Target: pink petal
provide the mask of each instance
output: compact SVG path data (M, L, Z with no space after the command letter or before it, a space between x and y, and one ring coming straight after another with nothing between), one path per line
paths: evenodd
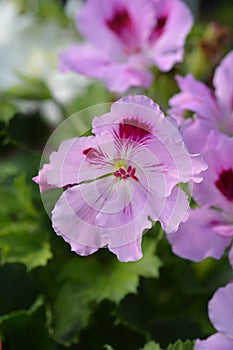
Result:
M231 283L226 286L218 289L215 293L213 297L210 301L208 306L209 308L209 317L215 328L222 334L226 337L233 342L233 327L232 329L233 321L233 283Z
M177 76L176 79L181 92L174 96L170 99L169 104L173 107L177 107L184 110L190 110L197 113L201 118L206 120L210 123L216 124L216 120L217 122L220 117L220 113L215 96L214 96L212 91L203 83L198 81L190 74L185 77Z
M98 249L97 247L93 247L85 245L80 244L74 241L68 237L63 235L54 225L54 229L57 234L58 235L62 236L65 241L70 245L72 251L81 256L87 256L92 254L96 252Z
M152 223L148 219L149 212L151 208L150 194L141 187L140 182L139 183L132 179L125 181L116 181L114 189L114 194L111 199L107 201L96 216L96 225L97 225L108 232L108 246L111 251L114 251L120 247L126 246L125 254L127 252L128 246L133 246L136 241L140 239L144 230L151 228ZM99 188L97 192L102 192Z
M135 117L139 117L139 121L147 125L149 129L152 132L154 124L161 122L164 117L163 113L160 109L158 105L149 98L145 96L141 95L137 95L133 96L127 96L120 99L111 105L111 112L99 117L95 117L92 122L93 129L91 130L97 135L99 135L107 130L112 131L115 123L117 125L125 119L130 120L131 119L135 119Z
M205 146L208 137L210 132L210 128L209 123L202 119L196 118L198 119L194 120L190 118L183 121L183 123L181 126L181 133L183 137L184 141L187 146L189 151L192 153L198 153L202 152Z
M151 176L159 176L158 167L156 170L156 165L161 165L160 170L160 175L166 179L166 191L164 195L169 195L173 186L180 182L186 182L192 179L196 182L200 182L203 177L198 175L201 171L205 170L207 166L199 155L190 155L187 151L183 142L175 121L170 118L165 118L163 114L155 103L147 97L138 95L140 96L133 96L125 97L114 103L111 108L111 112L99 117L94 118L93 123L93 132L100 134L107 131L116 136L120 125L124 120L130 125L133 121L137 120L140 129L145 129L151 136L148 141L145 141L143 145L147 154L139 151L134 161L144 168L148 170L151 166ZM138 148L137 143L137 139L135 136L135 149ZM162 191L162 187L157 185L158 191ZM149 169L146 176L150 176L150 171Z
M97 198L93 198L93 191L94 185L91 183L72 187L68 189L61 195L52 212L52 221L53 227L56 233L64 238L64 240L73 245L75 243L79 246L84 246L83 255L89 248L86 247L91 247L91 249L95 250L107 244L106 236L101 235L101 230L95 225L95 219L98 211L94 202ZM100 197L98 204L101 208L101 203L103 201ZM75 246L73 250L77 250Z
M101 78L101 69L107 65L111 64L111 61L106 53L99 50L92 46L83 44L84 45L73 45L64 51L60 56L60 70L64 72L71 71L81 73L94 78Z
M47 172L48 182L59 187L64 187L68 185L72 185L85 181L91 180L108 172L108 168L103 166L103 169L99 169L98 165L90 163L87 158L88 158L84 151L93 148L103 147L108 148L112 145L112 138L109 137L109 135L105 135L97 137L93 136L75 138L66 140L61 143L57 152L53 152L50 157L50 166ZM107 146L105 145L107 142Z
M47 172L50 168L50 164L44 164L42 168L39 172L37 176L32 178L33 181L39 185L40 191L41 193L47 191L47 190L56 188L58 186L55 186L49 183L48 182Z
M232 120L230 125L232 130L229 130L229 124L230 120L226 120L232 116L233 104L233 83L232 85L233 77L233 51L231 51L222 61L216 70L215 73L213 82L216 90L216 95L218 99L219 104L222 110L222 121L225 126L227 121L228 127L224 131L228 134L233 132L233 125Z
M118 259L123 262L136 261L142 258L141 243L141 238L138 238L137 240L128 244L123 246L115 247L110 248L110 251L117 255Z
M181 222L182 222L188 219L187 218L189 210L189 203L187 197L187 196L184 191L183 191L177 187L175 187L169 197L167 197L165 202L164 207L160 215L158 220L159 220L161 224L163 229L168 233L172 232L177 230Z
M127 63L114 63L109 65L102 68L102 78L106 86L110 91L114 91L118 93L122 93L131 87L135 86L139 86L147 88L151 85L153 78L152 74L147 70L140 67L135 67Z
M232 350L233 348L233 341L227 338L223 335L221 333L217 333L204 340L200 340L198 339L195 344L195 350Z
M193 209L195 210L190 210L190 214L188 220L180 225L177 231L166 236L172 247L173 252L180 257L194 261L201 261L207 257L211 257L218 259L223 255L224 251L229 244L231 240L230 238L221 236L215 233L213 229L215 225L223 220L221 216L218 212L214 210L204 209Z
M189 9L182 1L176 0L163 0L158 2L158 6L162 5L159 3L162 3L167 12L167 21L165 26L164 31L158 39L154 44L151 49L151 57L155 63L161 71L167 71L171 69L173 65L177 62L182 62L184 53L183 47L185 42L186 37L192 26L193 22L193 18L191 13ZM155 5L156 7L156 1L154 1Z
M151 222L147 220L148 214L147 202L140 201L143 197L136 195L132 192L133 197L131 199L131 192L127 190L128 182L120 181L116 181L119 185L117 191L114 185L114 178L109 177L95 182L72 187L65 191L58 201L52 213L52 219L54 230L65 239L78 254L84 255L93 252L99 248L108 245L109 249L117 254L122 261L133 261L137 260L141 257L139 245L141 236L144 229L151 227ZM137 242L138 247L136 250L135 242Z
M226 137L224 134L219 140L219 141L216 147L205 151L204 156L205 160L208 165L208 169L203 173L203 180L199 185L194 185L193 192L193 196L196 201L203 206L209 207L212 206L216 206L227 211L232 211L232 204L223 194L216 185L216 181L218 181L220 175L224 170L233 169L233 160L231 156L232 152L233 144L233 139Z

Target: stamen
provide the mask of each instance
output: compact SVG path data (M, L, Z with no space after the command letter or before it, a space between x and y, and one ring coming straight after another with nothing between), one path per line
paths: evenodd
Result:
M136 181L140 181L139 180L137 176L135 176L136 170L136 168L133 168L131 165L127 167L127 170L126 170L122 168L117 169L113 174L115 177L125 180L131 177Z

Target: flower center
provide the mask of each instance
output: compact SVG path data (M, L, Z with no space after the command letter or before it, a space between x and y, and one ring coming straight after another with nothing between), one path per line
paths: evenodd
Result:
M222 171L218 179L215 183L216 186L220 191L229 201L233 201L233 170L231 169L226 170Z
M132 178L136 181L140 181L139 180L137 176L135 176L136 170L136 168L135 168L130 165L129 165L125 171L125 169L121 167L114 172L113 175L118 178L125 180L126 180L131 177Z

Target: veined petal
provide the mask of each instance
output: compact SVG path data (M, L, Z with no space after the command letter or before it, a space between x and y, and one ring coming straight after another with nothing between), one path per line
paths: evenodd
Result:
M61 143L57 152L53 152L50 157L50 165L47 174L48 182L58 187L64 187L68 185L74 185L84 181L89 181L106 174L110 171L113 171L111 166L109 170L108 158L114 158L112 137L106 134L98 137L90 136L66 140ZM103 149L107 150L110 154L109 156L102 152ZM92 152L92 157L88 152L92 150L96 150L96 152Z
M75 242L80 245L97 249L106 245L108 241L106 237L102 234L102 230L95 224L95 219L101 207L106 199L101 197L101 193L97 197L92 194L96 192L94 183L89 183L87 184L75 186L66 190L62 195L56 204L52 212L52 222L54 230L57 234L62 235L67 242ZM105 190L105 196L109 195L111 198L111 188Z
M200 172L206 169L207 165L203 161L199 155L190 155L187 150L176 125L171 118L165 118L158 105L148 98L144 96L129 96L121 99L113 104L111 108L111 112L99 117L95 117L93 121L93 131L98 135L107 131L119 138L126 137L135 142L135 148L137 147L136 143L142 143L153 155L156 160L155 164L160 164L162 168L167 180L173 181L172 186L180 182L186 182L192 179L196 182L200 182L202 177L197 176ZM120 132L122 126L131 130L124 134ZM145 158L142 163L148 163L146 156ZM171 189L170 187L167 192L170 193ZM120 136L127 134L129 136Z
M108 249L115 254L116 254L119 260L124 262L135 261L136 261L142 258L141 241L141 237L136 240L132 242L122 246L116 247L112 247Z

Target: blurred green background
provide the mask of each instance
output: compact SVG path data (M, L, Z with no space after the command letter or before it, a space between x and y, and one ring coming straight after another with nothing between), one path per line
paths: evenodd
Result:
M57 57L60 51L80 37L75 30L72 12L67 10L68 1L30 0L13 1L19 9L7 17L1 6L12 1L0 1L0 220L0 337L3 350L60 350L64 349L89 350L111 349L118 350L156 350L163 349L191 350L194 346L192 340L209 336L214 331L208 319L207 304L216 289L225 284L233 277L226 255L219 261L208 259L201 263L193 263L174 256L169 245L157 224L143 237L144 258L136 263L121 263L106 249L101 250L93 256L83 258L70 251L69 246L53 232L50 221L44 209L38 188L30 179L39 171L41 155L48 138L59 123L74 113L86 107L115 100L119 96L108 93L100 82L90 81L80 76L63 77L58 72ZM166 110L168 99L178 90L173 75L190 72L203 81L211 83L214 70L222 58L233 46L232 32L233 14L233 4L231 0L219 1L207 0L200 2L194 0L190 5L195 7L196 22L187 40L185 62L166 74L156 73L156 81L147 93Z

